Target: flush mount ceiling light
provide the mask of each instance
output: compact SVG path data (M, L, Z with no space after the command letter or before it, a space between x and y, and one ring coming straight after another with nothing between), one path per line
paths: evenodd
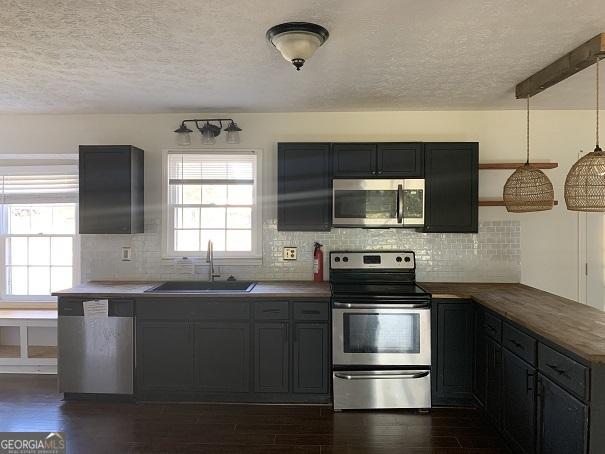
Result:
M503 193L503 197L507 211L516 213L527 212L543 211L552 209L554 205L554 192L552 183L546 175L539 169L532 167L529 162L530 138L530 120L529 97L527 97L527 154L526 163L515 170L513 174L508 178L504 186Z
M302 66L329 37L328 31L323 27L316 24L304 22L289 22L271 27L266 33L267 38L280 52L284 58L295 66L298 72Z
M605 154L599 145L599 88L600 84L599 75L599 57L596 62L596 145L594 150L581 158L572 166L566 178L564 195L568 210L588 212L605 212Z
M180 146L186 146L191 145L191 138L190 134L193 132L190 128L186 126L186 123L194 123L201 134L203 144L215 144L217 135L218 137L222 130L226 131L226 142L230 144L236 144L240 142L239 132L243 130L231 119L189 119L182 121L180 126L174 131L177 135L177 144ZM228 127L223 128L223 122L228 122Z

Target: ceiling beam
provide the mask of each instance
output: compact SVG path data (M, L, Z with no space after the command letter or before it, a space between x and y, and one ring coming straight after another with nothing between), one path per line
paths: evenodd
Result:
M516 85L516 98L521 99L533 96L565 79L590 66L596 62L597 58L605 56L605 33L601 33L544 68L532 75L528 78Z

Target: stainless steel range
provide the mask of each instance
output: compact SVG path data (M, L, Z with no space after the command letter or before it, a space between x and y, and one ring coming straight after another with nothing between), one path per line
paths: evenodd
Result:
M430 368L431 360L431 332L430 311L431 295L415 283L415 257L413 252L405 251L363 252L346 251L330 253L330 281L332 286L333 336L333 375L334 409L431 408Z

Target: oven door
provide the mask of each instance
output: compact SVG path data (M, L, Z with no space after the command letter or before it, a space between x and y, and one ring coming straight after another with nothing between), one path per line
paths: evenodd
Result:
M333 302L333 365L338 366L430 366L431 362L430 327L430 308L428 304L373 304Z

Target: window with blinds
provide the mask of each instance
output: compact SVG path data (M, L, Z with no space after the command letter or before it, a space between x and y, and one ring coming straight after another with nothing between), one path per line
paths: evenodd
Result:
M34 301L52 300L51 292L71 287L76 279L79 258L76 253L78 179L77 166L49 166L42 167L10 167L0 168L0 194L0 227L3 240L0 244L4 272L2 278L2 300Z
M204 153L168 153L168 220L168 254L175 256L195 256L207 251L208 242L212 241L217 257L251 257L257 254L259 246L255 240L256 210L256 194L257 156L254 152Z

